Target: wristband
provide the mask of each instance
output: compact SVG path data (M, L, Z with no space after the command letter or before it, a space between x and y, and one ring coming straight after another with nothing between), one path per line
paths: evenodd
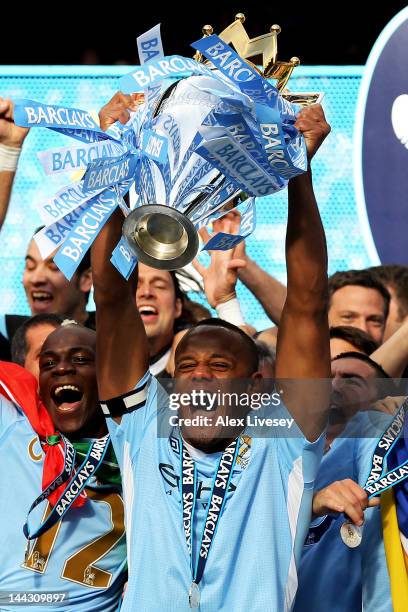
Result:
M0 144L0 171L6 171L15 172L16 170L21 151L21 147L13 147L6 145Z
M241 311L240 304L237 298L233 298L228 301L220 304L216 306L216 311L219 318L224 320L237 326L246 325Z

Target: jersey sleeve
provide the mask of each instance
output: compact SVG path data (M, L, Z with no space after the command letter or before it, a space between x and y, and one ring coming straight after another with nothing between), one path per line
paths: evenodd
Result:
M278 447L278 453L279 461L285 464L287 469L292 472L295 466L297 470L301 468L303 482L306 486L314 483L323 453L325 438L325 433L322 433L320 437L314 442L308 441L282 401L272 412L268 411L273 418L274 424L266 434L271 436L275 441Z
M157 418L159 412L168 409L168 396L155 377L148 370L135 387L133 391L115 399L123 401L124 405L120 424L116 423L111 416L107 416L107 423L116 455L121 468L123 467L124 447L128 447L132 461L136 459L138 452L147 433L153 427L157 432ZM100 403L106 415L104 408L104 402Z
M7 433L9 428L13 426L20 417L21 419L21 414L15 405L3 396L0 393L0 446Z

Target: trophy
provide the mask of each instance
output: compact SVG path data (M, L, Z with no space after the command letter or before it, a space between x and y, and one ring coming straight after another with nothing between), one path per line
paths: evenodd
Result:
M39 211L45 226L34 238L44 259L57 249L54 261L67 278L71 278L101 228L115 208L120 207L124 213L123 238L114 250L111 261L126 278L138 260L152 267L167 270L179 269L191 262L199 250L198 230L226 213L247 198L238 236L213 237L205 248L227 250L251 233L255 226L255 200L285 188L289 180L307 169L306 147L302 136L295 127L298 105L318 102L322 94L292 93L286 90L288 80L299 61L295 56L288 63L277 59L277 38L281 28L274 24L268 33L250 40L243 25L246 17L240 12L232 23L217 37L210 25L204 26L202 38L191 45L196 51L194 58L163 55L159 25L137 38L141 65L119 79L119 89L126 94L139 93L140 104L125 125L117 122L103 132L90 112L28 100L15 101L15 124L27 127L46 127L80 141L80 145L41 152L39 156L46 173L87 168L82 179L64 187L49 200L39 203ZM133 184L136 192L136 204L131 208L122 200ZM261 67L251 61L261 59Z
M150 266L167 270L173 270L187 265L196 256L199 246L197 227L218 212L218 217L236 205L239 194L243 192L256 196L271 194L285 187L288 179L280 174L275 167L268 167L267 159L262 150L262 139L250 96L240 92L233 81L229 82L213 63L206 58L201 51L197 51L193 59L207 69L204 74L193 74L182 79L163 79L159 95L153 102L147 101L151 113L148 123L155 136L166 140L166 155L160 160L147 154L142 161L136 188L140 204L126 217L122 233L137 259ZM250 40L243 25L245 18L240 12L234 22L218 36L225 43L231 43L244 64L250 66L262 82L267 78L275 79L277 92L284 89L294 68L300 63L297 57L285 62L277 61L277 37L281 27L273 25L269 34ZM212 157L210 144L222 140L224 149L233 143L237 157L240 151L263 179L263 189L251 191L251 186L241 181L228 165L219 165L219 156ZM293 128L294 112L289 120L284 137L294 147L301 149L301 139ZM305 170L305 156L298 155L292 176ZM248 58L263 56L263 70L256 67ZM213 28L209 25L203 27L203 39L212 37ZM237 134L236 124L245 124L241 134ZM148 107L139 111L149 115ZM276 93L282 104L281 95Z

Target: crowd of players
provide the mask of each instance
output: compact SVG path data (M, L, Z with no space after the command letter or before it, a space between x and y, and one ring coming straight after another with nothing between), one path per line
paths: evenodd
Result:
M247 255L244 242L228 252L212 252L208 268L195 261L209 306L217 313L216 317L181 290L178 274L140 265L127 283L110 264L110 255L120 236L123 217L115 212L69 282L49 257L43 260L33 238L28 243L22 280L31 316L0 314L0 452L1 545L0 590L11 593L65 593L64 601L29 604L36 609L75 610L180 611L199 606L202 611L234 610L299 611L392 610L389 577L383 543L379 498L369 499L364 487L375 445L404 399L403 375L408 363L408 266L393 265L337 272L327 279L327 247L309 171L289 181L286 247L287 288ZM168 397L157 380L175 379L176 391L214 390L219 381L227 388L254 393L265 380L277 382L282 401L277 414L294 418L296 431L255 436L241 427L183 425L162 436L159 423L168 410ZM110 434L106 452L84 490L60 516L41 531L71 481L59 483L35 509L29 507L62 471L69 440L76 452L77 474L97 441ZM4 222L18 160L28 130L14 126L12 101L0 97L0 223ZM296 125L304 135L310 162L330 130L320 105L301 110ZM271 328L257 331L242 317L235 287L241 281L261 304L271 322ZM125 122L133 99L118 93L99 113L103 130L117 119ZM363 528L360 547L348 548L339 535L344 518ZM239 213L233 211L214 223L213 230L233 233L239 228ZM209 411L186 404L179 411L185 422ZM218 405L213 416L242 414L242 407ZM93 286L96 313L87 311L87 302ZM14 610L12 602L1 601L0 610ZM227 475L224 488L218 485L223 469Z

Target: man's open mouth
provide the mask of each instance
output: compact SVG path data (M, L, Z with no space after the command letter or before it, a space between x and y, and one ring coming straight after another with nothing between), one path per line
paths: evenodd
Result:
M31 296L34 307L38 307L40 309L44 308L50 305L54 299L52 293L45 291L32 291Z
M158 311L156 307L152 305L142 305L138 307L139 312L141 316L144 321L153 321L158 315Z
M52 391L51 396L58 409L64 412L68 412L74 410L80 406L83 396L83 392L78 386L69 384L65 384L57 387Z

